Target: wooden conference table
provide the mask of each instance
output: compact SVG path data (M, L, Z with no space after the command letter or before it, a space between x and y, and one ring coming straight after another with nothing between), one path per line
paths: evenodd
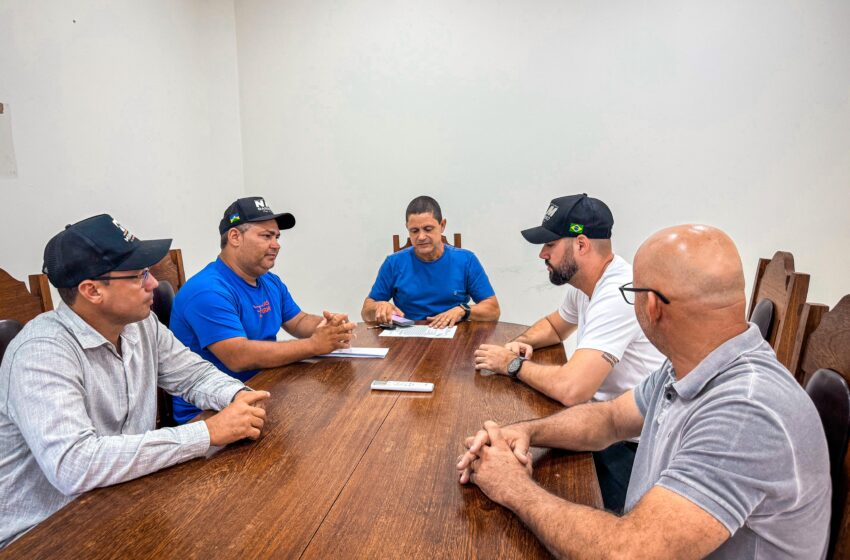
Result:
M380 337L360 323L354 345L390 347L386 359L327 359L266 370L249 382L253 388L271 391L264 435L258 442L241 442L224 448L207 459L197 459L126 483L86 493L9 546L0 556L30 558L234 558L548 558L548 553L512 513L492 502L476 487L458 485L454 466L465 436L476 432L488 418L503 423L550 414L562 407L535 391L504 376L481 376L473 368L473 353L480 343L503 343L524 330L518 325L499 323L463 323L452 340ZM602 507L591 455L537 450L534 477L543 487L574 502ZM370 391L374 378L434 382L434 393L419 394ZM565 359L562 345L535 352L535 361L558 363Z

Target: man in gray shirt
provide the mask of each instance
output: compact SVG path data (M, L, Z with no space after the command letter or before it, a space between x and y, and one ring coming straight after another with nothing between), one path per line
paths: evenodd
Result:
M669 359L639 386L612 401L577 406L548 418L502 427L491 421L465 442L468 450L459 460L460 481L476 483L490 498L514 511L556 556L602 555L659 558L701 557L774 559L787 558L824 558L828 545L831 489L827 448L819 417L810 399L776 358L755 327L745 322L744 280L740 258L731 239L715 228L687 225L661 230L640 247L634 262L634 283L620 288L629 303L634 303L639 324L651 342ZM625 514L621 517L568 502L547 492L532 482L529 445L592 451L639 434L641 438L628 491Z
M0 373L0 548L81 494L96 487L123 482L205 454L211 445L220 446L244 438L258 439L266 416L260 402L270 395L264 391L254 392L188 350L149 312L156 283L148 268L165 256L172 240L140 241L106 214L76 223L51 239L46 248L44 269L63 301L56 309L31 320L6 349ZM204 408L222 411L202 422L155 430L157 385Z

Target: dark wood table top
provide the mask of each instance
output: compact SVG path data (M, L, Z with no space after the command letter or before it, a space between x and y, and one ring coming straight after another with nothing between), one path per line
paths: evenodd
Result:
M378 332L358 325L355 345L390 347L386 359L327 359L266 370L251 380L250 386L271 391L264 435L259 441L234 443L206 459L198 459L122 484L88 492L40 524L0 554L5 557L145 558L160 557L199 558L388 558L548 558L548 553L512 513L488 500L475 486L459 486L454 466L465 436L474 433L488 419L503 423L550 414L561 408L559 404L504 376L482 376L474 371L472 354L480 343L502 343L522 332L523 326L503 323L463 323L452 340L378 337ZM544 488L578 503L603 507L590 454L536 450L535 478ZM370 391L374 378L434 382L434 392L422 394ZM562 345L535 351L535 361L560 364L565 359Z

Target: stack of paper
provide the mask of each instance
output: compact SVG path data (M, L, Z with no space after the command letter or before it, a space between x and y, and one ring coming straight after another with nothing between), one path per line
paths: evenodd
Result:
M425 325L417 325L407 328L398 328L394 330L385 330L378 336L387 337L416 337L449 339L453 337L457 329L456 326L438 329L432 328Z
M343 358L384 358L389 350L390 349L386 348L350 347L352 348L339 349L327 354L321 355L317 357Z

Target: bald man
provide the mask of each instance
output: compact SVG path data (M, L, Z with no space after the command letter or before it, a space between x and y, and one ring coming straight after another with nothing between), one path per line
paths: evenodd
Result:
M468 449L457 464L461 483L475 482L490 498L514 511L556 556L618 556L664 558L702 557L748 559L825 558L828 543L831 487L826 443L820 421L812 402L759 334L758 328L745 322L744 280L740 258L732 239L714 227L687 225L661 230L640 247L634 262L634 284L621 287L622 294L635 308L639 324L651 342L668 358L663 367L631 391L612 401L575 406L548 418L501 427L491 421L465 443ZM529 445L591 451L640 434L641 438L628 491L625 514L621 516L577 505L546 492L532 481Z

